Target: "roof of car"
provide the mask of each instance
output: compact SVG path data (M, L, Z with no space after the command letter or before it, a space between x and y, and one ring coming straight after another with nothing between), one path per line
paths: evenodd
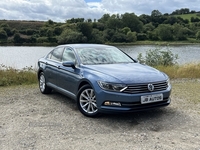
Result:
M63 44L65 45L60 45L57 47L64 46L68 46L74 48L78 48L91 47L111 47L113 46L102 44Z

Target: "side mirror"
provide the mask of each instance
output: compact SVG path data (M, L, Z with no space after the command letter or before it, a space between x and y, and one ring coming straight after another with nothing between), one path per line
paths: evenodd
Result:
M73 67L71 68L75 69L75 63L71 61L66 61L62 63L63 66L68 67Z

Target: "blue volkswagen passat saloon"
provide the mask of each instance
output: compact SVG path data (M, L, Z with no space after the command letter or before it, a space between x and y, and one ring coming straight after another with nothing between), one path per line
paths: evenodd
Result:
M164 73L146 65L140 64L125 53L114 46L95 44L70 44L66 45L62 45L58 46L45 56L38 61L38 74L39 86L41 93L46 94L54 90L63 94L75 100L76 100L78 108L83 115L90 117L94 117L102 113L125 112L130 112L151 109L169 105L171 100L170 99L171 87L168 76Z

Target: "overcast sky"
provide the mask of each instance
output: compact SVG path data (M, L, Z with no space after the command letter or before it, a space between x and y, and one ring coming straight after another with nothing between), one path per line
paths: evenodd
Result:
M122 14L126 12L133 13L137 15L145 14L150 15L153 10L158 10L162 13L170 13L178 9L184 8L188 8L191 10L200 11L200 0L0 0L0 20L4 19L7 20L35 20L46 21L50 19L56 22L65 22L65 20L73 18L98 19L102 17L105 13L114 14Z

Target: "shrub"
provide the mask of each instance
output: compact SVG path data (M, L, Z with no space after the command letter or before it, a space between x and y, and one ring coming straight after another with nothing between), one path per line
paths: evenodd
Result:
M8 37L6 31L5 31L1 29L0 30L0 40L7 40Z
M140 52L140 54L139 54L137 59L141 62L139 63L144 63L151 66L171 66L177 64L178 55L177 54L173 54L169 49L167 46L167 50L161 50L161 48L157 48L153 50L148 50L146 53L145 59Z
M11 67L8 67L2 64L0 64L0 86L6 86L15 85L30 84L37 83L37 80L36 71L32 66L30 67L26 67L21 70L18 70Z

